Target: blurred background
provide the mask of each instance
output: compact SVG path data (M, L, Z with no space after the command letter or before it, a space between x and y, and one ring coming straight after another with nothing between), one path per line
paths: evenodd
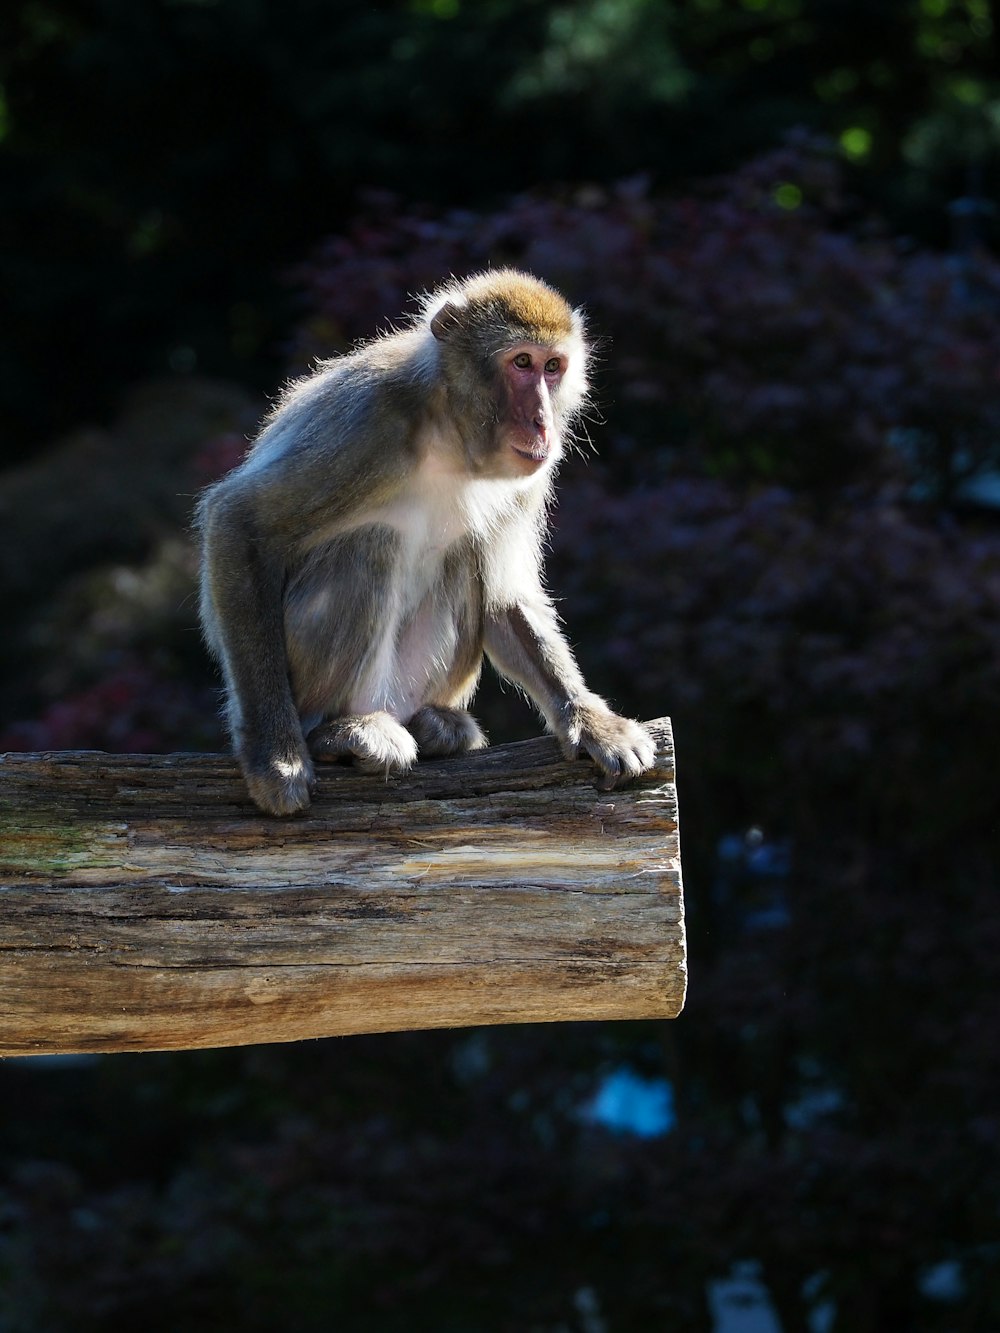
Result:
M589 681L631 715L674 717L690 947L690 1001L678 1021L393 1035L244 1050L0 1064L0 1331L10 1333L116 1330L432 1330L436 1333L953 1333L1000 1328L1000 927L996 759L1000 746L1000 108L994 0L213 0L8 0L0 17L1 573L0 749L219 750L218 683L197 633L190 514L198 489L233 466L280 381L413 309L412 295L446 275L507 262L533 269L584 306L599 346L594 458L564 466L549 572ZM479 713L496 742L538 730L524 704L487 686Z

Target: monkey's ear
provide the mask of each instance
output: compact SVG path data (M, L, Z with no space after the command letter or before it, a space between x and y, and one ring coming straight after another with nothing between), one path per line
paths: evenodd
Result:
M450 301L444 304L434 315L430 322L430 328L433 335L438 341L445 341L452 335L464 327L464 312Z

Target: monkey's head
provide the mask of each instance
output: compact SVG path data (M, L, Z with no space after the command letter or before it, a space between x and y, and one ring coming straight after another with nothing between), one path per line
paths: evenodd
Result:
M440 361L450 406L461 426L464 444L476 469L486 475L515 478L530 476L557 463L570 428L586 398L588 352L582 317L556 291L534 277L510 268L486 272L442 287L426 300L424 316L439 347Z

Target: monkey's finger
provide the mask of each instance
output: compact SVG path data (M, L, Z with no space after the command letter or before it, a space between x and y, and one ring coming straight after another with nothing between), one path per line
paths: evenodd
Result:
M640 775L651 767L655 754L651 740L644 734L635 738L635 744L612 745L605 743L584 741L585 747L601 771L601 777L598 785L600 790L609 790Z
M598 790L608 791L618 788L637 776L643 771L642 767L634 764L630 761L624 760L622 762L614 765L600 766L600 773L596 785Z
M655 758L655 750L652 744L646 745L638 743L625 749L620 756L622 769L627 776L633 777L639 775L651 767Z
M619 753L598 741L584 736L581 743L582 747L601 771L601 781L602 789L606 789L603 784L614 785L621 775L621 765Z
M609 772L619 774L624 778L636 777L653 766L655 759L655 744L645 729L631 723L615 741L605 741L601 747L602 753L592 752L596 761ZM607 764L606 759L613 760Z

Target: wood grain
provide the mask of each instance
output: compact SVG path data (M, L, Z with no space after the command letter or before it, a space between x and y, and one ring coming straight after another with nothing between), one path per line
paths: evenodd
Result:
M657 766L636 784L610 792L598 791L590 764L564 762L550 737L501 746L457 759L424 762L403 778L370 777L343 765L323 768L314 805L303 816L276 821L251 806L235 763L225 756L154 756L74 752L0 756L0 1055L177 1049L303 1039L353 1033L513 1022L674 1017L685 1001L686 958L670 719L649 723L658 745Z

